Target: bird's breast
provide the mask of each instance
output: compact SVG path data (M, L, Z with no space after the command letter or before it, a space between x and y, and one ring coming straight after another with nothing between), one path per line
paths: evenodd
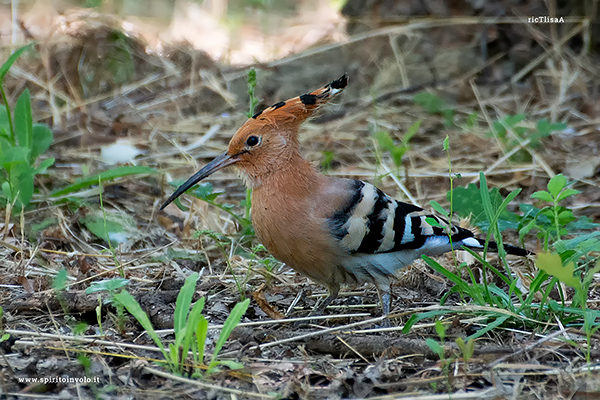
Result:
M326 286L344 279L340 275L345 273L341 269L340 264L341 250L327 228L327 219L321 216L322 212L319 208L319 203L309 191L294 190L290 187L275 191L272 190L273 185L262 185L253 191L252 206L252 217L254 228L258 238L268 251L277 259L285 263L297 271Z

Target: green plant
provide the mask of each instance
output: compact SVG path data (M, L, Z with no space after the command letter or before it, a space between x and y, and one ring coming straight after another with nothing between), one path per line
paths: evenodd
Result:
M61 268L57 273L52 282L52 287L64 313L68 315L68 309L67 304L62 293L63 293L66 288L66 284L68 279L67 271L65 268Z
M332 165L335 155L336 154L332 151L327 151L325 150L321 152L323 156L323 160L321 162L321 168L323 172L327 172L331 170L332 169Z
M500 262L504 268L498 268L485 259L485 251L483 256L466 248L482 265L481 280L476 279L476 273L467 264L461 264L457 270L466 272L470 282L465 281L460 273L451 272L430 257L423 257L429 266L452 282L455 286L440 300L443 305L452 293L459 293L464 300L482 307L482 311L470 311L487 317L488 321L482 329L462 340L462 346L457 342L466 360L472 353L468 342L501 326L525 326L537 331L558 319L566 326L580 326L588 339L587 356L589 361L590 340L597 331L600 312L587 308L587 302L594 274L600 270L600 262L590 255L600 251L600 232L596 231L585 234L585 230L597 229L598 225L584 218L575 218L571 210L561 205L562 201L580 192L571 188L562 174L548 181L547 190L534 193L531 198L551 204L547 206L537 205L526 208L529 212L522 217L506 210L508 204L518 195L519 190L512 191L504 200L497 190L489 190L484 174L480 174L480 187L455 188L453 199L460 215L467 216L470 212L475 212L473 219L487 230L486 246L492 236L497 243ZM507 263L501 235L502 227L520 228L521 239L527 234L536 231L544 244L544 250L553 249L555 254L549 255L541 254L535 262L539 269L526 286L520 281L520 277L512 272ZM413 315L405 325L404 332L408 332L417 321L449 314L454 311L442 309ZM576 289L572 307L566 304L566 294L562 289L559 282ZM558 288L560 303L550 298L551 290ZM489 282L488 271L495 277L498 284ZM470 207L463 199L470 196ZM566 235L575 236L565 240Z
M92 283L85 291L86 294L90 294L102 292L104 291L108 293L108 297L104 301L104 305L111 305L115 306L117 313L116 323L118 328L121 333L125 333L125 321L124 308L122 304L115 300L115 296L121 291L122 291L129 282L129 280L121 277L122 278L114 278ZM96 314L101 333L102 335L101 314L101 304L96 309ZM99 297L99 303L101 300L100 295Z
M600 271L600 260L597 261L595 267L581 273L577 274L575 268L575 263L571 261L565 263L559 254L554 253L539 253L536 258L536 266L542 271L553 276L559 281L575 289L575 293L573 306L581 308L583 319L582 327L587 339L587 344L585 352L587 364L591 364L592 337L600 328L600 310L592 310L587 307L589 291L594 275ZM553 307L557 308L560 306L556 305Z
M529 213L524 216L519 234L522 237L529 233L532 229L537 229L543 242L544 250L547 251L550 240L560 240L562 235L568 234L567 224L576 220L571 210L558 204L564 200L581 192L567 187L570 185L562 174L558 174L549 180L547 187L548 191L537 191L531 195L532 198L551 204L540 209L529 208Z
M380 130L375 133L375 138L380 148L384 151L388 151L394 164L397 169L402 166L402 159L406 152L410 150L410 141L416 134L421 124L421 120L419 120L412 125L411 125L403 136L399 145L395 145L394 140L388 131Z
M259 99L255 95L255 89L257 85L257 74L255 68L250 68L248 71L248 75L247 80L248 84L249 106L249 110L246 117L251 118L255 114L255 110L256 106L259 102Z
M437 114L441 115L444 119L444 123L446 127L451 127L454 123L454 117L455 111L447 105L443 99L434 94L426 92L422 92L417 94L413 97L413 102L418 105L431 114Z
M526 123L526 114L517 114L515 115L508 115L503 118L492 123L492 129L485 134L490 137L495 137L505 146L509 148L513 148L517 146L522 142L528 140L528 146L534 148L539 146L541 139L550 135L554 132L564 130L567 126L563 122L555 123L551 123L546 119L541 119L535 124L535 128L531 128L532 123ZM522 149L511 156L511 160L516 161L531 161L531 156L526 150Z
M3 308L4 307L0 306L0 335L1 333L0 339L0 343L1 343L9 339L10 337L10 335L4 332L4 324L3 320L4 316L3 312Z
M470 339L466 341L461 337L458 337L454 340L461 352L465 367L468 372L469 369L468 364L474 353L474 340Z
M449 368L452 362L452 360L446 358L445 353L444 344L446 336L446 329L444 325L440 320L436 320L434 324L435 329L438 336L440 340L439 342L431 338L427 338L426 341L427 346L435 353L437 354L440 359L440 364L443 372L446 378L447 386L449 390L452 386L450 372Z
M98 388L94 379L92 379L94 375L91 368L91 361L89 357L82 353L77 354L77 360L82 367L86 376L90 379L89 385L96 399L101 399L102 397L99 388Z
M115 295L115 300L124 306L142 326L160 349L170 370L178 374L183 374L186 368L186 360L191 349L194 369L194 374L201 374L201 364L205 363L205 348L208 329L208 322L201 314L206 299L201 299L190 309L196 283L199 278L198 273L193 273L186 280L177 298L174 317L175 342L165 346L156 333L147 315L136 300L128 292L123 291ZM226 320L220 335L217 341L209 363L205 368L207 374L217 371L219 365L225 365L232 369L242 368L241 364L231 361L218 359L218 354L233 330L239 323L249 304L249 299L236 305Z
M255 68L250 68L248 72L248 79L247 77L248 84L249 106L249 110L246 117L251 118L255 114L255 110L256 106L259 102L259 99L255 95L255 89L257 85L257 74ZM242 205L245 207L245 219L250 221L250 216L252 197L252 188L246 188L246 197Z
M233 246L233 240L223 235L213 231L209 230L202 230L194 233L193 238L199 238L203 236L206 236L212 239L221 251L223 255L228 268L231 273L241 298L245 300L245 292L243 286L231 265L229 254L226 249L226 245Z
M250 219L239 215L234 212L234 205L226 203L219 203L215 201L224 192L215 192L213 186L208 182L202 182L186 192L186 193L203 201L229 214L240 226L239 236L249 239L254 236L254 232L251 221ZM174 203L181 209L186 211L186 207L181 203L179 199L175 199ZM181 180L175 180L171 182L171 186L177 187L184 182Z
M31 44L16 50L0 68L0 91L4 105L0 105L0 183L2 190L0 198L3 203L15 204L18 208L26 207L31 202L34 191L34 179L36 175L44 173L54 162L54 158L49 158L36 165L39 157L48 150L53 141L52 132L46 124L34 124L32 115L30 93L28 88L18 97L13 114L11 111L3 83L4 79L12 65L24 52L32 47Z
M447 135L443 142L443 149L447 155L448 164L449 168L450 196L449 200L450 202L450 210L446 211L438 202L434 201L430 201L430 204L435 211L450 221L452 219L453 211L453 206L454 202L452 193L454 192L454 179L461 177L458 173L456 176L452 173L452 167L450 154L449 147L449 138ZM439 223L434 219L429 217L425 219L431 226L441 227ZM447 225L446 227L451 246L452 244L452 239L450 229L450 225Z

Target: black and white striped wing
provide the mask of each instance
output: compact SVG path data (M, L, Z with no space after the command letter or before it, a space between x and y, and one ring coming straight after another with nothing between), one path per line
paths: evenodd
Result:
M458 249L463 245L475 247L481 247L479 240L474 238L471 231L451 225L449 231L452 238L452 247L448 235L448 221L440 217L424 213L422 209L413 205L396 201L369 183L354 180L351 189L352 194L343 208L335 213L329 220L331 232L340 242L341 246L351 253L364 253L369 254L395 252L406 250L423 250L423 254L440 254L451 250L453 248ZM433 226L427 222L427 218L433 218L441 226Z

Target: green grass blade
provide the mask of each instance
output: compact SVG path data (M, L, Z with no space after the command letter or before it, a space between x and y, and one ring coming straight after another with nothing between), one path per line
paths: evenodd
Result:
M451 313L453 311L447 310L433 310L435 311L430 311L417 314L413 314L406 323L402 329L402 333L405 334L409 333L412 327L419 321L424 319L437 317L437 316Z
M115 300L125 307L128 311L142 326L160 349L167 362L169 357L160 339L156 333L146 313L144 312L139 304L132 295L125 291L122 291L114 296Z
M195 287L199 277L198 273L195 272L187 277L183 286L180 291L176 301L176 305L174 315L174 329L176 338L181 331L185 328L188 315L193 295L195 291Z
M196 331L197 347L198 355L198 359L200 363L204 363L205 347L206 340L208 329L208 321L201 314Z
M489 324L485 327L479 330L473 334L466 338L466 341L477 338L496 328L505 322L510 316L504 315L500 315L496 320Z
M214 365L217 356L223 346L233 330L239 323L242 317L246 311L249 305L249 299L247 299L242 302L238 303L231 312L224 324L223 328L215 346L210 365L209 364L209 369Z
M131 175L146 174L155 174L159 172L152 168L141 166L123 166L84 178L78 180L73 184L52 193L49 197L57 197L72 193L84 188L90 187L98 184L99 180L101 182Z
M188 319L185 325L185 329L181 332L179 336L183 336L181 340L183 344L183 353L186 354L192 345L193 341L194 334L197 328L199 322L202 316L201 313L204 307L205 301L204 297L197 301L192 309L189 314Z
M422 257L430 267L442 275L455 284L459 293L466 294L479 304L482 305L486 304L483 296L482 291L479 287L471 286L466 282L459 276L449 271L434 260L427 256L423 255Z
M24 46L15 51L0 68L0 85L2 82L6 75L12 66L21 55L26 51L33 47L35 43L31 43Z

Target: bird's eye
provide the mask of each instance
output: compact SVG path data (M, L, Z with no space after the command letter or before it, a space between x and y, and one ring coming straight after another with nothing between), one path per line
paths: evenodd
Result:
M256 136L252 135L251 137L250 135L246 141L246 144L251 147L256 146L259 142L259 138Z

